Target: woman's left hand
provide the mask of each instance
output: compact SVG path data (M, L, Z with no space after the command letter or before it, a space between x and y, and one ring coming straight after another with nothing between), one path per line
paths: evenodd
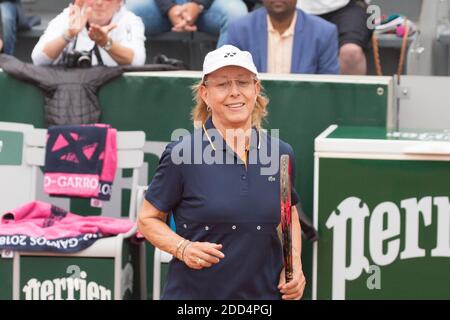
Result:
M303 273L302 268L297 269L299 270L294 270L293 279L289 282L285 284L285 270L283 267L280 277L278 288L282 295L282 300L300 300L303 295L306 283L306 280Z
M92 40L98 45L101 47L105 46L108 40L108 35L110 31L117 27L117 25L116 24L112 24L105 26L100 26L95 24L91 24L89 28L88 34L91 39Z

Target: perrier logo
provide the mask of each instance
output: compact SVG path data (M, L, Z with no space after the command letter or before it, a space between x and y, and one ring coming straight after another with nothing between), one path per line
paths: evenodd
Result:
M414 198L405 199L400 202L402 210L393 202L388 201L380 203L370 212L368 205L355 196L344 199L331 214L326 222L326 227L333 230L332 269L332 299L345 299L345 291L346 281L351 281L359 278L363 270L369 272L369 256L374 263L380 266L386 266L398 259L402 260L425 257L427 251L419 246L419 228L422 223L425 227L431 225L432 219L433 206L436 206L437 216L436 220L437 228L436 246L431 250L431 257L450 257L450 204L449 197L434 197L428 196L420 199ZM364 239L368 231L369 251L366 256ZM347 244L347 232L351 232L351 243ZM369 223L370 228L366 229L366 219ZM402 240L404 249L400 252ZM404 228L400 225L403 220L405 224ZM400 234L403 229L405 234Z
M105 300L111 300L111 290L93 281L87 281L87 272L81 271L78 277L55 278L57 279L40 281L34 278L28 280L26 285L23 287L22 291L25 295L25 300Z

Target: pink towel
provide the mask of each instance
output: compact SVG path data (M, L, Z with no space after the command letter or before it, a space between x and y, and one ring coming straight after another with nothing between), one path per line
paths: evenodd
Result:
M98 216L82 216L68 212L62 209L47 203L39 201L35 201L26 204L3 215L0 222L0 249L6 249L20 251L76 252L88 247L98 239L103 237L112 236L130 231L135 223L128 219L115 218Z
M111 195L112 188L112 184L114 180L117 166L117 129L112 128L108 125L103 125L107 127L107 132L105 148L104 153L100 155L100 159L103 160L103 164L100 176L99 177L99 192L97 198L101 200L109 200ZM104 126L101 124L96 124L96 126Z
M110 200L111 190L117 166L117 145L116 140L117 130L105 124L93 124L95 125L63 126L53 126L48 129L44 174L44 191L51 195L88 198L97 198L103 200Z

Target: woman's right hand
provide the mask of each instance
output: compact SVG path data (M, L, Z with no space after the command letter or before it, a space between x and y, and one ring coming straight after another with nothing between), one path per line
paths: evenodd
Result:
M184 263L189 267L193 269L200 270L204 268L208 268L215 264L219 263L225 256L220 250L222 249L222 245L213 243L205 242L192 242L187 245L184 251L183 258Z
M88 20L92 12L92 8L86 5L83 0L78 0L73 4L69 4L69 27L66 31L66 35L71 38L77 36L80 31L85 27Z

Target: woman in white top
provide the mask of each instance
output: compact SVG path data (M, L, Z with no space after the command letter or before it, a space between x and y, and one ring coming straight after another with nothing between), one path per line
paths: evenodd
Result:
M373 29L369 30L367 26L367 20L369 16L366 11L366 5L370 1L360 0L297 0L297 7L310 14L318 15L328 21L333 23L337 26L339 35L339 44L340 50L339 57L341 74L365 75L367 72L367 65L365 52L369 47Z
M70 4L65 10L52 20L34 48L32 54L33 63L37 65L64 64L68 51L92 51L92 65L103 64L107 66L128 65L144 65L146 57L145 46L144 26L141 19L125 8L122 0L76 0L74 4ZM96 45L98 49L97 53L93 50Z
M346 6L351 0L298 0L297 7L301 9L310 14L319 15L331 12L337 10Z

